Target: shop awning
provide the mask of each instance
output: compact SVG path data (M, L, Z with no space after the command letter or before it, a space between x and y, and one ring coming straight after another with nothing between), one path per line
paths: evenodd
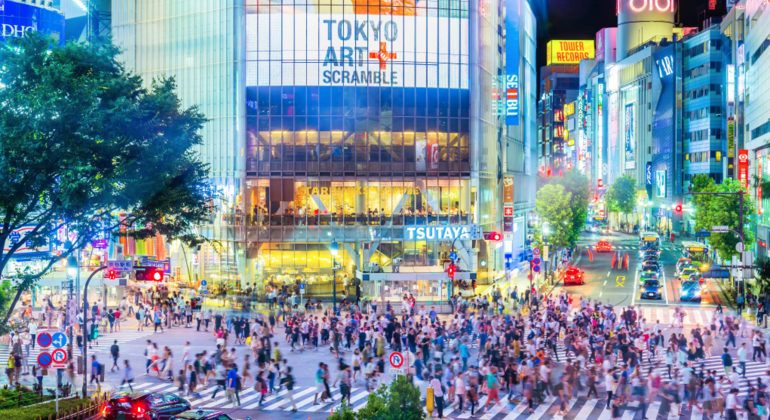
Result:
M387 272L381 273L367 273L356 270L356 277L360 278L364 281L407 281L430 280L438 280L449 281L447 275L442 268L437 266L428 266L426 267L401 267L398 273ZM456 272L454 280L465 280L476 279L476 272Z

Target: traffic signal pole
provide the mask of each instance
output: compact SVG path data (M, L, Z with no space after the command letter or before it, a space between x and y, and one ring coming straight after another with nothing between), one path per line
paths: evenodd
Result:
M87 373L88 369L88 358L87 354L88 346L88 340L87 340L89 332L87 327L88 325L88 305L87 292L89 284L94 275L108 267L106 266L101 266L91 273L86 282L84 288L83 305L84 315L84 319L82 335L83 339L83 379L82 394L84 398L87 397L87 393L88 377Z

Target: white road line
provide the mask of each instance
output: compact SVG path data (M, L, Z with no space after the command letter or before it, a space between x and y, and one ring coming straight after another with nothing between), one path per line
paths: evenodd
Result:
M609 277L611 273L611 269L609 272L608 270L607 276Z
M599 401L595 399L591 400L587 400L579 412L575 417L577 419L588 419L591 413Z
M633 291L632 296L632 301L631 306L635 306L635 301L637 294L638 289L639 273L637 270L635 276Z
M603 291L600 291L600 293L599 297L602 297Z
M286 403L290 404L290 400L281 398L281 400L263 409L266 410L273 410L277 409ZM293 395L296 404L296 399L314 391L316 387L310 387L294 395ZM258 406L258 402L257 404L253 404L245 408L247 409L252 409ZM282 397L286 392L282 391L277 397ZM270 400L274 399L276 398L271 397ZM266 397L266 401L268 400Z
M605 287L607 283L607 280L605 280L604 285Z
M622 416L622 420L633 420L637 413L636 409L639 405L639 401L635 401L625 406L627 407L625 408L634 408L634 410L625 410Z
M661 274L662 279L662 283L664 286L664 293L667 306L669 303L669 299L667 291L667 287L665 277L665 272L662 272Z
M525 412L528 408L528 402L524 401L514 408L503 420L511 420L515 419L520 415Z

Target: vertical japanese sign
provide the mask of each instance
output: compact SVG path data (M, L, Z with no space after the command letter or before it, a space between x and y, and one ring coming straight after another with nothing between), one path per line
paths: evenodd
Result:
M744 189L748 189L748 174L749 158L749 154L748 150L742 150L744 149L738 151L738 169L739 181L741 185Z
M519 72L520 53L519 42L520 0L506 0L506 70L505 83L506 125L519 125L519 84L520 83Z
M504 186L503 195L503 204L514 204L514 176L504 176L503 181L503 188Z
M604 87L603 83L598 85L597 106L597 112L596 135L594 144L596 152L596 178L601 182L602 174L603 144L604 146L603 137L604 134L603 129L604 122L603 115L603 99Z
M735 132L734 127L734 118L729 116L727 126L727 139L728 143L727 158L734 158L734 147L735 149L734 136Z
M757 202L758 214L763 214L762 201L762 191L763 173L763 169L762 156L761 151L757 151L756 153L757 157L758 167L757 179L758 177L757 188Z
M634 109L635 103L626 105L625 114L625 169L634 169L635 165L635 149L634 116Z

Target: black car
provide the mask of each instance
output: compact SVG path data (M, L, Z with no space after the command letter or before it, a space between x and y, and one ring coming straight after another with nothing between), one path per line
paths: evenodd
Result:
M123 393L109 400L102 408L102 414L105 420L170 420L176 415L182 413L191 409L191 406L187 400L169 393L157 392L146 392Z
M659 263L658 262L650 261L645 261L642 265L641 271L644 272L651 272L656 273L659 277L661 274L661 267Z
M173 420L234 420L229 416L220 411L212 410L207 410L199 409L184 412L173 417ZM246 420L251 420L251 417L246 417Z

